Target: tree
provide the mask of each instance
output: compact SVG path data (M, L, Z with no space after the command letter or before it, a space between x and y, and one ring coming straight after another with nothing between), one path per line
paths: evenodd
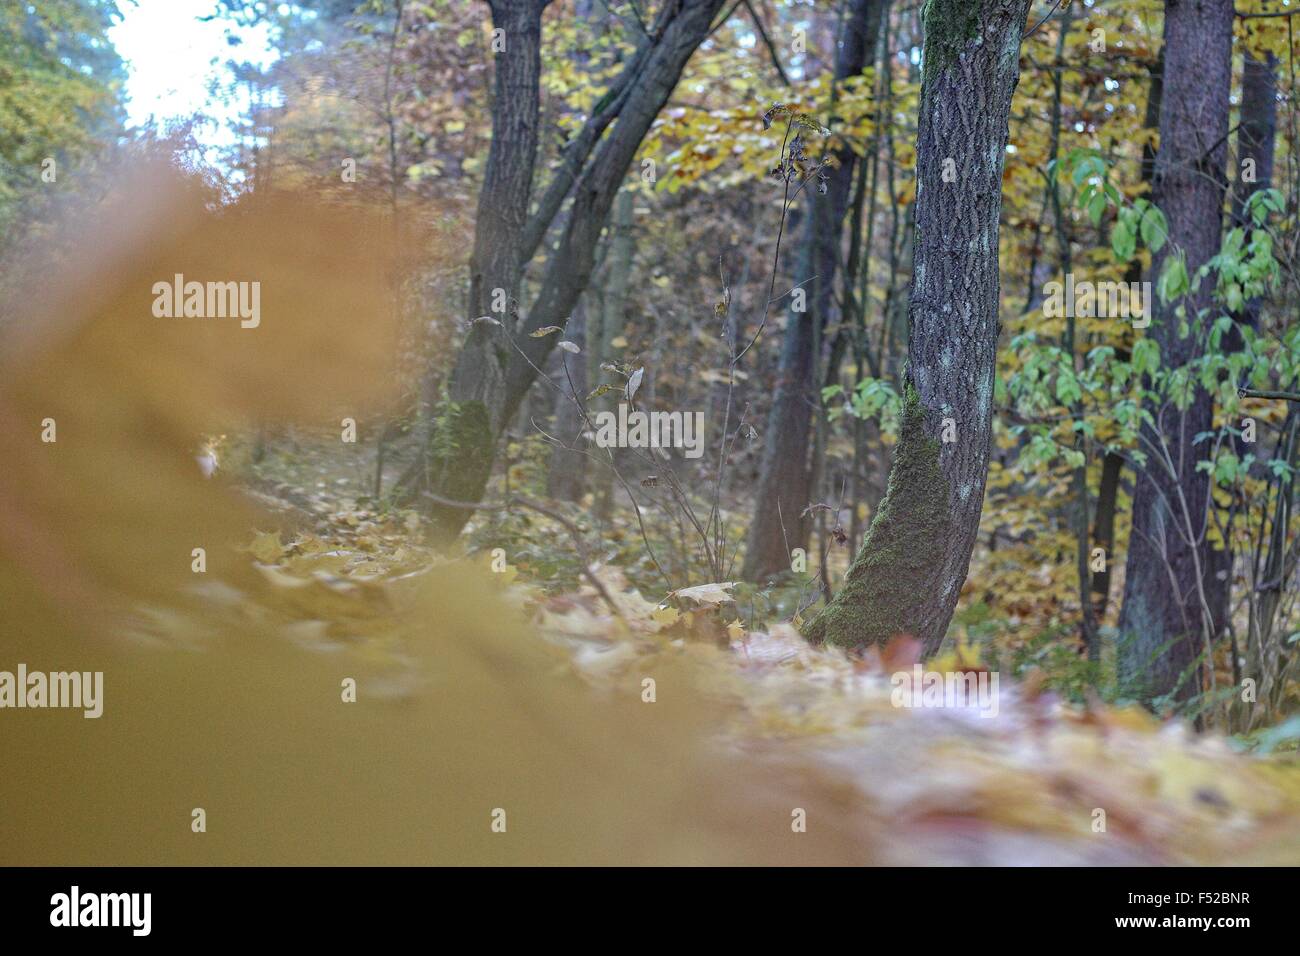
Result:
M436 450L431 451L425 480L433 493L430 514L443 537L457 534L473 511L437 500L478 502L490 474L498 439L560 337L532 333L565 323L590 279L596 248L618 189L645 134L671 94L689 58L707 35L724 0L686 0L664 3L643 30L638 47L585 124L562 153L560 164L536 208L528 212L537 143L541 13L550 0L490 0L494 26L504 41L496 55L497 77L493 105L493 140L481 193L474 255L471 261L470 332L457 358L448 389L448 405L436 425ZM565 200L572 196L568 215L548 255L536 297L525 311L516 298L521 272L540 247Z
M69 169L100 151L123 131L124 112L117 96L126 74L106 32L120 14L116 0L48 0L39 4L4 4L0 9L0 159L0 252L8 248L8 231L25 218L23 206L45 201L55 190L55 184L67 182ZM14 234L30 240L31 235L15 227Z
M1246 212L1248 200L1255 191L1271 188L1276 130L1276 102L1277 88L1274 59L1271 54L1254 55L1248 50L1243 58L1240 118L1236 133L1237 172L1231 202L1233 228L1247 229L1251 228L1251 218ZM1230 534L1225 536L1223 548L1206 548L1205 582L1212 618L1212 631L1217 638L1230 627L1234 554ZM1221 344L1225 353L1240 352L1244 346L1243 326L1257 332L1260 318L1260 302L1253 298L1243 306ZM1237 457L1243 459L1251 450L1238 434L1234 441Z
M1098 490L1093 529L1093 546L1101 549L1106 560L1103 570L1092 574L1092 595L1094 616L1098 622L1104 617L1111 599L1111 568L1115 551L1115 523L1119 508L1119 497L1124 455L1115 449L1104 455ZM1145 129L1158 130L1162 96L1163 50L1151 69L1150 83L1143 124ZM1141 183L1149 188L1154 176L1156 153L1154 144L1148 142L1143 147L1141 165ZM1125 279L1129 283L1141 281L1141 262L1135 259L1126 272ZM1132 357L1126 349L1117 356L1127 361Z
M556 380L559 387L555 396L555 437L561 444L554 445L549 460L547 490L551 497L576 502L581 500L585 490L586 456L573 449L586 426L577 403L583 401L588 389L587 355L560 351L561 372ZM589 350L588 335L587 305L585 296L575 306L567 334L568 340L582 350Z
M754 517L749 530L743 576L755 581L789 567L789 549L806 545L809 522L801 515L811 499L809 440L813 412L818 406L816 382L817 348L831 312L832 298L841 251L841 237L849 203L857 156L845 142L830 150L835 162L828 172L825 196L809 188L806 219L807 234L796 271L796 283L810 285L809 309L792 307L787 318L773 401L768 418ZM849 0L833 76L836 83L860 74L874 57L885 0Z
M908 308L909 350L902 425L885 495L841 590L807 627L809 640L851 647L883 642L902 632L918 637L926 653L934 653L942 642L968 568L977 530L988 468L999 307L999 225L1002 177L1011 101L1019 76L1019 49L1030 0L931 0L925 11L924 61L917 141L917 186L913 276Z
M1203 621L1201 533L1206 519L1207 475L1196 466L1207 453L1208 443L1195 444L1195 437L1211 429L1212 401L1204 390L1196 386L1184 411L1153 407L1140 432L1148 463L1138 471L1120 617L1122 680L1147 700L1174 692L1178 700L1193 697L1200 688L1194 673ZM1165 11L1163 91L1153 197L1167 219L1169 240L1152 262L1153 273L1160 274L1170 256L1182 256L1188 276L1209 260L1219 248L1225 185L1224 176L1230 100L1233 5L1231 0L1167 0ZM1211 305L1212 283L1205 283L1181 301L1157 302L1150 330L1165 370L1176 370L1196 359L1205 337L1197 330L1197 318ZM1181 309L1193 334L1180 334Z

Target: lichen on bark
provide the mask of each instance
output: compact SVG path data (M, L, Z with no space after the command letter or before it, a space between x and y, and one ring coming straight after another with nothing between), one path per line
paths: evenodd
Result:
M908 633L909 624L934 597L929 591L935 586L951 531L949 488L939 464L939 442L926 432L925 413L916 390L909 382L905 392L901 431L885 494L862 545L837 596L805 627L804 636L812 642L854 648L884 643L899 634Z

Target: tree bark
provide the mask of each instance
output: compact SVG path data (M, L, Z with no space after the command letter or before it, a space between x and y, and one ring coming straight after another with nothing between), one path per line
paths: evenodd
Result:
M1093 530L1093 546L1104 550L1105 570L1094 573L1092 580L1092 592L1095 619L1099 622L1103 620L1110 602L1112 567L1116 560L1114 528L1117 515L1122 472L1125 462L1123 454L1118 451L1108 451L1104 457L1098 491ZM1163 92L1162 82L1164 62L1163 47L1151 72L1151 81L1144 119L1144 129L1158 130ZM1149 186L1154 179L1156 155L1155 147L1149 142L1142 148L1141 181ZM1125 274L1125 282L1133 283L1141 281L1141 264L1135 259ZM1127 361L1132 357L1126 349L1117 353L1118 360Z
M581 438L585 423L575 402L584 402L588 391L586 296L577 303L565 337L584 352L577 354L561 349L560 358L562 370L556 382L560 389L555 396L555 437L568 447L553 446L547 474L549 495L554 498L575 502L581 501L586 485L586 447Z
M537 150L539 124L541 13L551 0L489 0L494 28L503 30L504 49L496 54L492 117L493 132L477 212L474 246L470 262L469 332L451 376L449 389L452 402L481 401L488 410L493 429L501 428L504 390L503 361L509 350L508 337L516 310L519 284L525 264L522 239L528 215ZM488 314L498 323L474 321Z
M989 458L996 346L999 330L999 224L1002 178L1011 99L1019 77L1019 50L1030 0L931 0L925 11L924 63L918 133L913 276L908 309L909 337L903 420L885 497L839 593L807 628L809 640L853 647L885 642L899 633L919 638L927 655L941 646L966 575L978 528Z
M600 364L617 362L612 342L625 330L626 305L636 242L633 192L625 188L617 196L608 235L608 246L605 259L606 281L600 336L591 336L593 356L591 374L607 381L613 377L599 372ZM596 517L606 521L612 513L615 489L614 473L606 466L598 470L594 505ZM621 450L614 449L613 454L617 463Z
M1236 134L1237 171L1232 198L1232 227L1249 230L1252 224L1245 211L1246 203L1255 191L1271 188L1276 129L1276 80L1273 56L1261 61L1247 53L1244 57L1241 90L1240 122ZM1234 553L1229 539L1222 548L1207 547L1205 586L1211 610L1213 633L1217 636L1224 634L1230 625ZM1234 324L1220 342L1226 355L1241 351L1244 346L1242 327L1258 329L1260 306L1259 300L1250 300L1234 318ZM1254 450L1237 435L1233 438L1235 451L1239 459ZM1254 182L1247 181L1243 176L1243 164L1248 160L1254 165Z
M431 490L443 498L468 501L479 499L492 466L495 436L506 428L504 363L510 350L509 334L518 312L517 296L526 259L523 243L537 153L540 108L541 14L551 0L488 0L494 28L503 31L504 47L495 53L491 143L478 205L467 302L468 331L447 382L447 403L438 416L441 403L435 366L431 366L422 382L421 413L425 420L424 472L415 481L415 491ZM428 508L434 540L453 539L472 513L441 507Z
M1199 674L1194 666L1201 647L1200 544L1187 538L1200 534L1206 518L1207 477L1195 467L1211 445L1193 445L1193 437L1211 428L1211 396L1198 388L1185 412L1153 410L1158 424L1144 424L1142 431L1148 462L1137 474L1120 622L1119 672L1126 689L1148 702L1171 693L1183 701L1199 693ZM1163 94L1153 196L1168 221L1169 240L1152 262L1153 274L1159 275L1165 258L1181 249L1190 276L1217 251L1220 239L1230 90L1233 7L1231 0L1167 0L1165 9ZM1190 322L1211 303L1212 283L1203 283L1201 291L1180 301L1154 305L1151 331L1160 348L1162 366L1173 370L1197 358L1201 345L1196 333L1180 338L1176 308L1183 305ZM1158 461L1154 449L1162 449L1173 465L1172 476Z
M773 401L767 420L754 515L749 529L742 577L755 582L790 568L790 548L806 547L811 522L800 515L810 502L812 479L809 451L812 417L819 406L816 377L818 332L827 327L857 156L846 144L831 150L837 164L829 171L826 196L808 189L806 234L795 275L796 283L810 283L809 309L789 312L781 352ZM836 83L860 74L874 55L882 16L883 0L847 0L848 12L836 60L834 76Z

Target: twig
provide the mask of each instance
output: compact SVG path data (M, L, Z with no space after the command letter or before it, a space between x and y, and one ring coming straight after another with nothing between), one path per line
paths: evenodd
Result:
M1290 17L1300 14L1300 10L1269 12L1246 12L1234 10L1235 16L1242 19Z
M1300 402L1300 393L1272 390L1258 390L1246 388L1238 388L1238 396L1241 398L1254 398L1277 399Z
M765 45L773 65L783 84L787 87L791 87L791 82L780 61L779 55L759 15L752 4L751 0L741 0L753 21L761 39Z
M1035 32L1050 18L1056 13L1058 7L1060 6L1061 0L1056 0L1051 10L1038 21L1032 28L1022 35L1022 42Z

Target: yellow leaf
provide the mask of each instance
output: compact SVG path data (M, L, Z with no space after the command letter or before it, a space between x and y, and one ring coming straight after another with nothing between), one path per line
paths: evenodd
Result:
M284 553L284 547L280 540L280 535L278 531L273 533L258 533L247 550L263 563L274 563L279 561Z
M661 630L666 629L670 627L677 622L680 617L680 613L676 608L670 607L658 607L650 613L652 620L658 625Z

